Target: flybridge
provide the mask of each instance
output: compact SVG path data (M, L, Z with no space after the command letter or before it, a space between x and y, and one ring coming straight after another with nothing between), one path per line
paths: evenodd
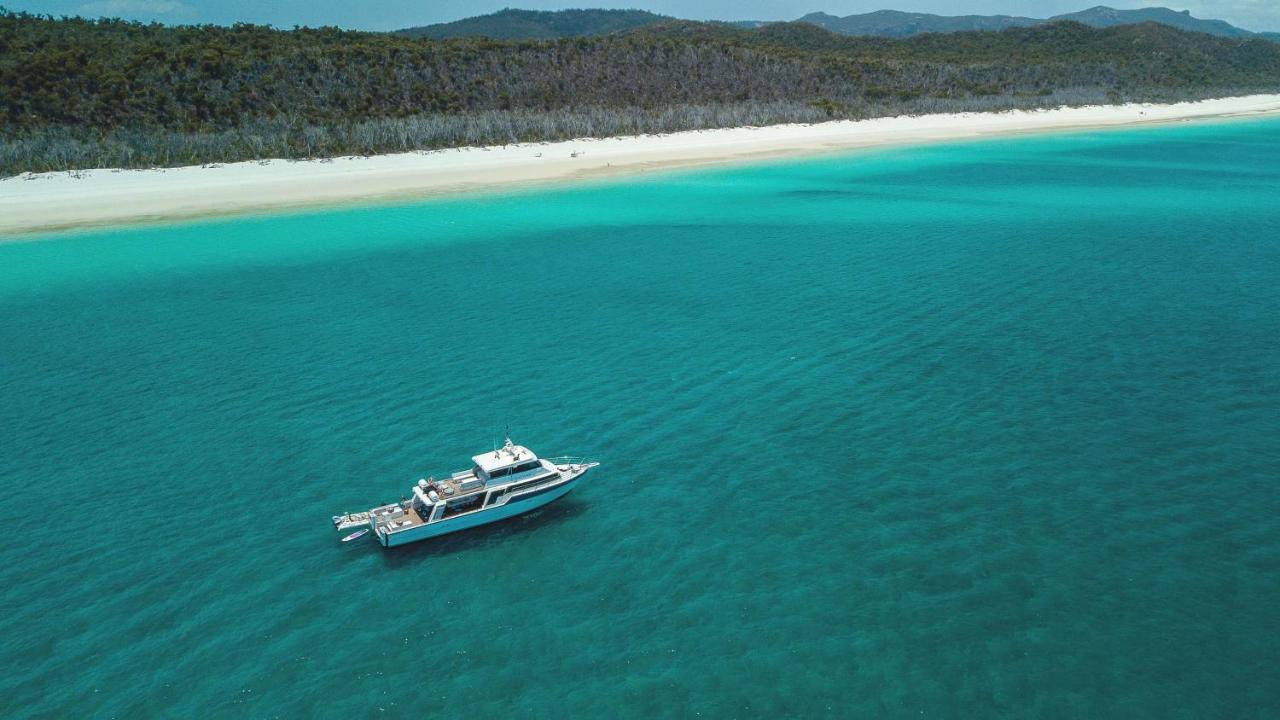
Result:
M528 448L512 444L508 437L503 447L493 452L475 456L472 459L476 467L491 477L497 472L512 473L516 467L523 467L527 469L537 464L537 458Z
M374 507L366 512L333 516L334 527L340 531L366 526L383 547L400 545L514 516L540 507L568 493L585 473L600 463L580 458L562 457L540 458L527 447L516 445L508 437L503 447L473 457L473 466L442 479L424 478L413 487L411 500Z

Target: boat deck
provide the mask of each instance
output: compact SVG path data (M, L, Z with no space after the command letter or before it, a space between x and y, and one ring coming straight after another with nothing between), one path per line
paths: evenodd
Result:
M403 505L399 505L401 512L400 517L389 524L390 525L375 521L378 528L385 528L391 532L395 532L420 525L425 524L425 521L411 504L407 506Z
M412 525L418 525L425 524L426 520L421 517L411 502L408 507L405 508L404 519L409 520Z

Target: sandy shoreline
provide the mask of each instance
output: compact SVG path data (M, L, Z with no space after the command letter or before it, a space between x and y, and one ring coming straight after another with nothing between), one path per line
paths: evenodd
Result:
M261 211L345 202L414 197L641 171L885 145L930 142L987 136L1271 114L1280 114L1280 95L1260 95L1164 105L1141 104L995 113L968 113L685 132L670 134L459 149L313 161L276 160L149 170L97 170L17 176L0 182L0 234L11 236L56 229Z

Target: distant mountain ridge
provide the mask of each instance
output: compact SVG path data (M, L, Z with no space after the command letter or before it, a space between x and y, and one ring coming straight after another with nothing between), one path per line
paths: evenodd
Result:
M1156 22L1184 30L1226 37L1249 37L1257 34L1234 26L1222 20L1192 18L1189 11L1176 11L1162 7L1151 7L1133 10L1119 10L1104 6L1097 6L1083 11L1055 16L1049 20L1071 20L1094 27L1108 27L1145 22Z
M1120 10L1104 6L1097 6L1083 11L1053 16L1046 19L1012 16L946 16L885 10L840 18L823 13L812 13L799 19L842 34L902 37L931 32L950 32L1005 29L1011 27L1026 27L1053 21L1072 21L1098 28L1153 22L1188 31L1235 38L1252 37L1260 35L1234 26L1224 21L1194 18L1188 11L1176 11L1162 7L1153 7L1131 10Z
M573 9L555 11L533 11L508 8L491 14L467 18L451 22L397 30L394 34L434 39L445 39L457 37L486 37L505 40L550 39L604 35L635 28L675 20L673 18L639 10Z
M796 21L813 24L833 32L849 35L869 35L885 37L904 37L929 32L953 32L991 30L1002 30L1011 27L1024 27L1039 24L1045 20L1026 17L996 15L992 16L971 15L961 16L947 16L891 10L881 10L876 12L840 17L821 12L809 13Z
M886 10L840 17L823 12L813 12L799 18L796 22L808 23L839 34L886 37L907 37L920 34L974 31L996 31L1016 27L1028 27L1055 21L1072 21L1098 28L1153 22L1188 31L1232 38L1262 37L1280 42L1280 33L1254 33L1220 20L1195 18L1187 11L1177 11L1162 7L1125 10L1097 6L1086 10L1045 18L999 15L973 15L953 16ZM506 9L495 13L444 23L398 30L395 34L436 39L460 37L485 37L508 40L523 39L550 39L597 36L679 21L674 18L639 10L578 9L555 11L535 11ZM756 28L776 23L748 20L717 24L746 29Z

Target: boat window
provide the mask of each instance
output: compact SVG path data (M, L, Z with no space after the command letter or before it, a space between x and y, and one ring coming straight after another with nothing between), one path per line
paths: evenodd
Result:
M484 493L479 493L447 501L441 517L446 518L477 509L484 498Z
M489 477L494 480L516 474L517 474L542 467L538 460L532 460L521 464L495 470L489 473Z
M517 492L543 484L557 478L559 476L552 474L547 476L516 484L507 489L510 492Z
M447 508L451 510L459 508L467 507L476 503L481 500L483 496L480 494L477 494L451 500L446 503Z

